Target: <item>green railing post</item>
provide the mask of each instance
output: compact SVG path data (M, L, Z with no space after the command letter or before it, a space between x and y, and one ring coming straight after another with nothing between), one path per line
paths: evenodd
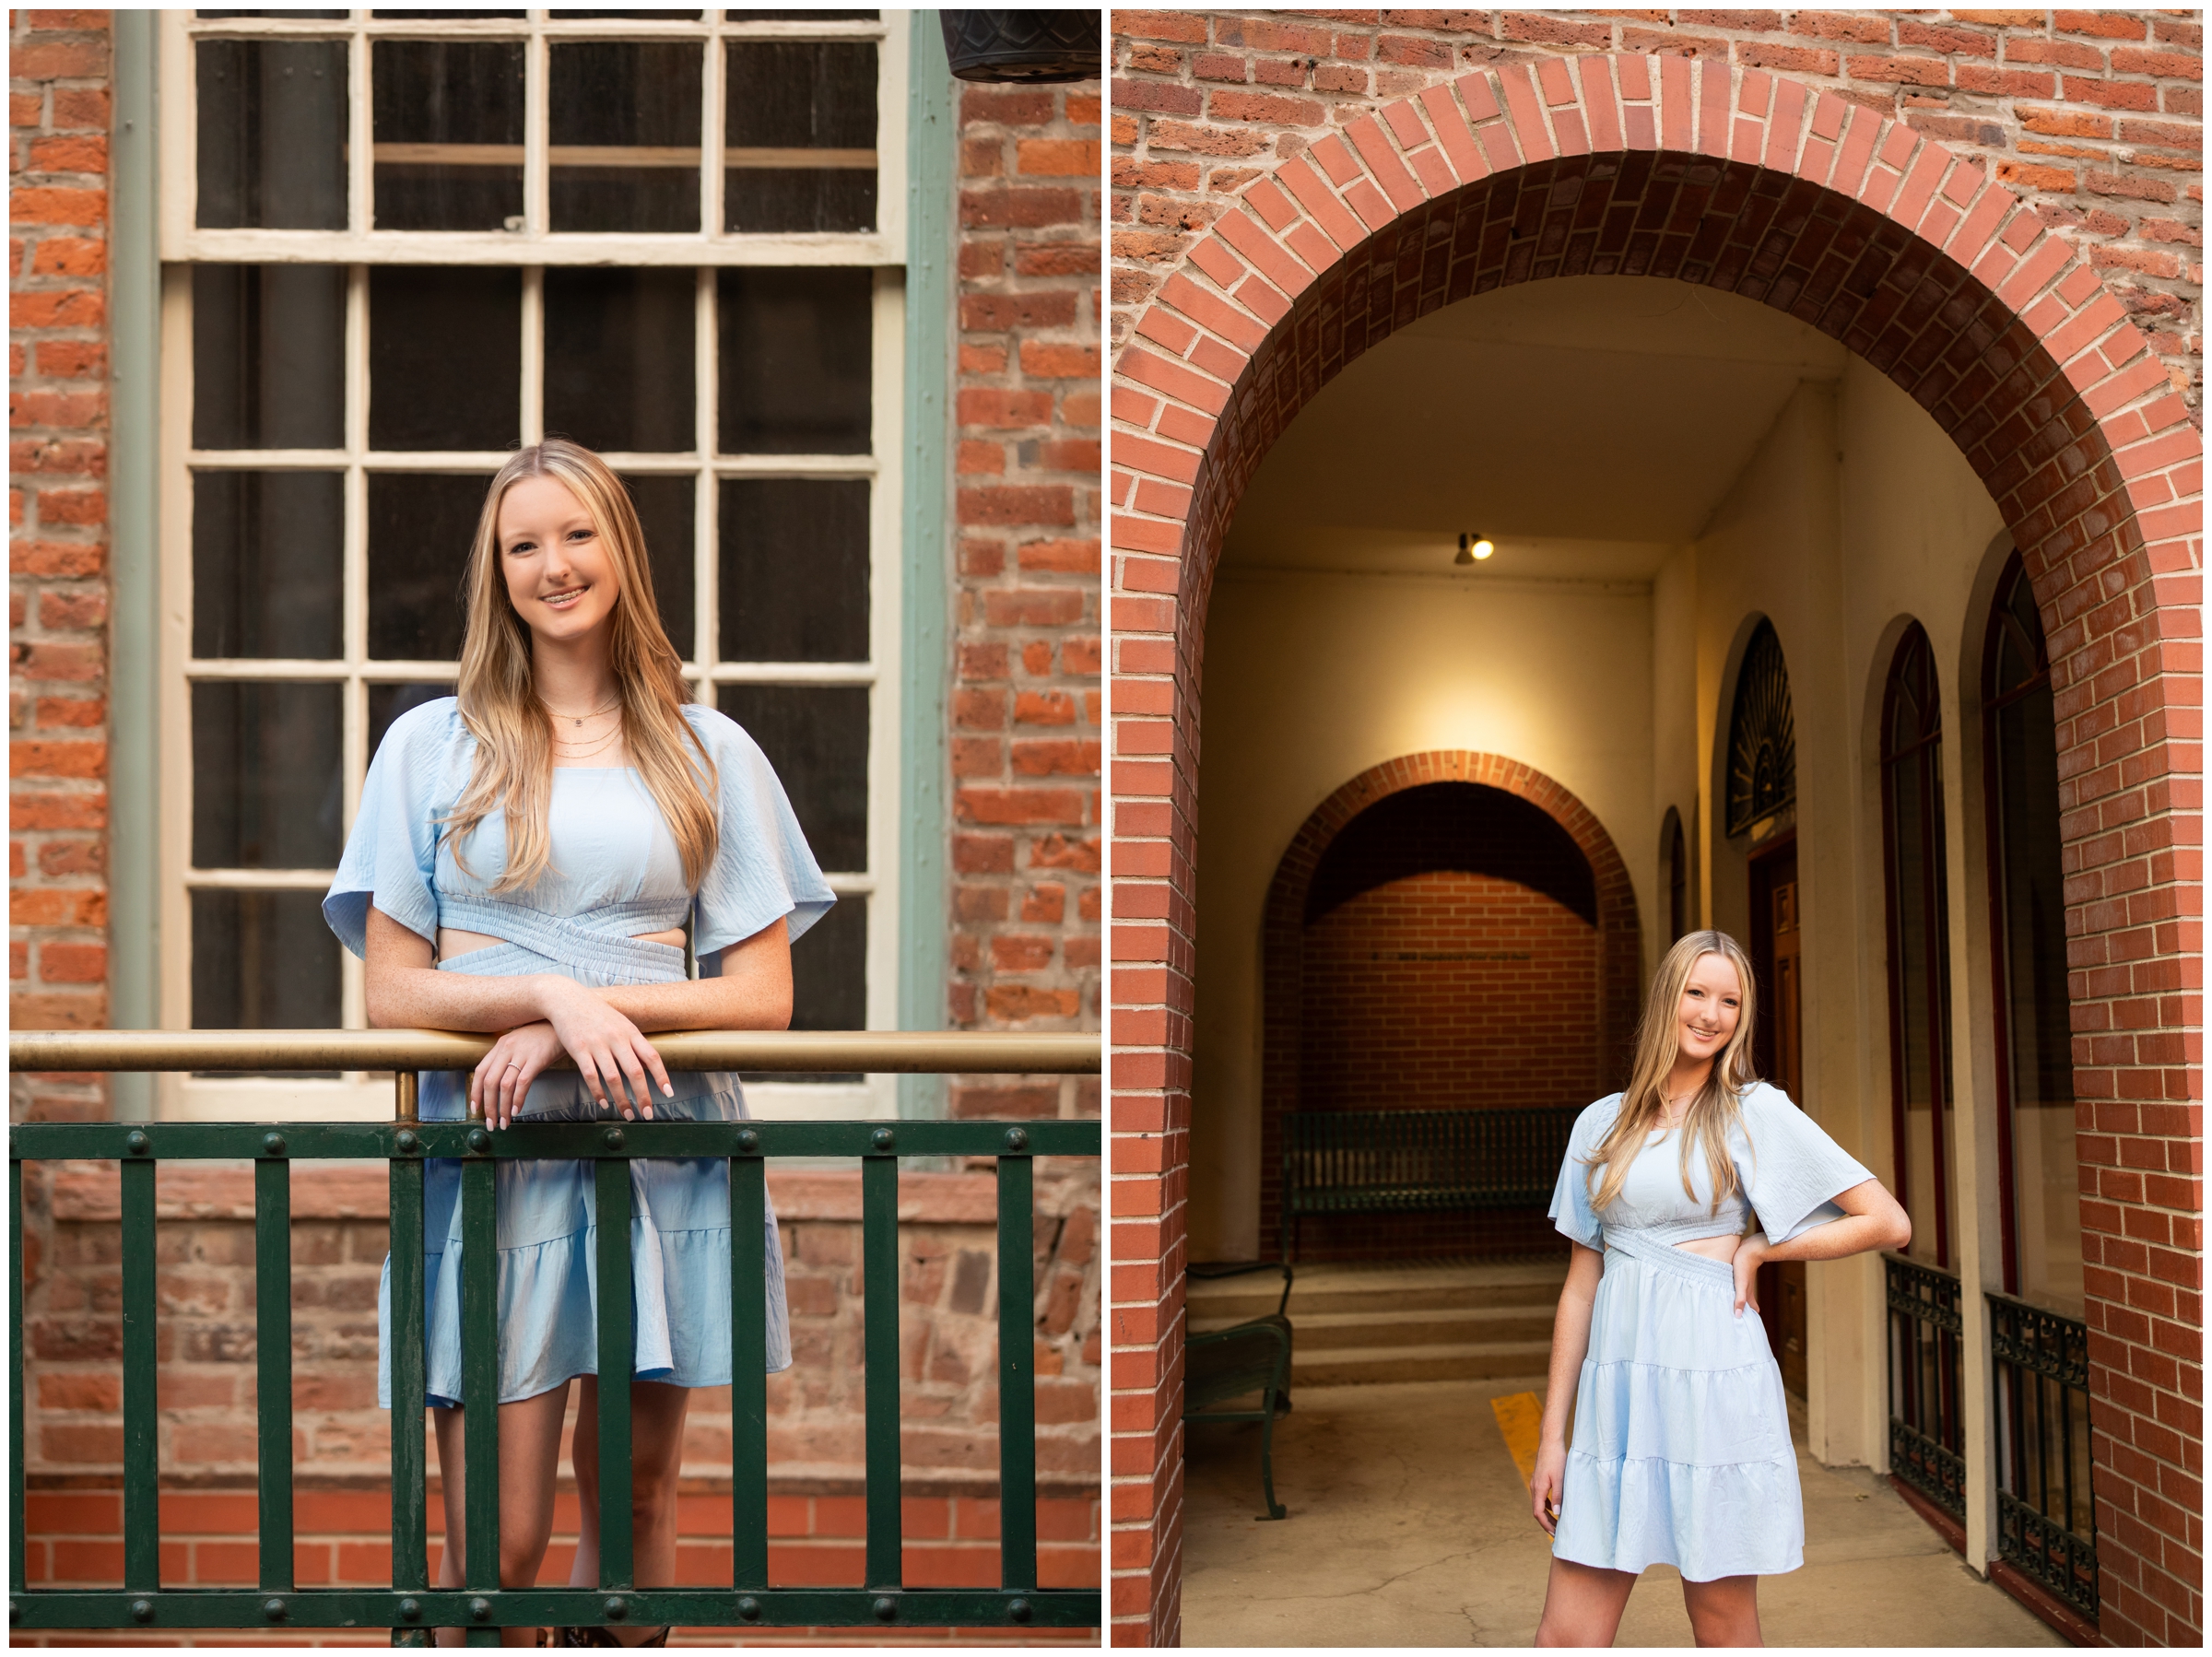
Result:
M893 1129L877 1128L871 1137L876 1152L862 1158L865 1484L865 1584L873 1589L898 1589L901 1584L901 1463L900 1421L899 1250L897 1229L898 1167Z
M733 1328L732 1447L733 1587L739 1592L764 1590L769 1586L766 1389L766 1213L765 1158L756 1152L730 1158L731 1194ZM740 1147L759 1146L758 1129L740 1132Z
M426 1169L416 1127L419 1080L418 1073L401 1070L395 1077L397 1123L390 1169L390 1349L393 1587L396 1591L427 1591L427 1466L424 1427L427 1384L424 1257L424 1205ZM394 1643L425 1644L428 1629L394 1629Z
M1002 1588L1010 1590L1037 1587L1034 1316L1033 1163L1026 1152L1028 1134L1018 1127L1006 1131L1007 1146L997 1158L997 1266L999 1302L999 1441L1000 1454Z
M595 1161L598 1372L597 1379L599 1580L602 1589L629 1589L635 1587L631 1465L631 1384L634 1369L630 1169L628 1160L611 1157ZM605 1135L610 1148L619 1148L624 1138L621 1128L608 1128Z
M121 1226L123 1310L124 1588L151 1591L159 1587L158 1396L156 1311L156 1167L148 1152L135 1149L121 1165Z
M23 1161L11 1156L9 1167L9 1206L11 1244L6 1255L9 1266L10 1339L9 1401L10 1423L10 1592L20 1592L28 1588L25 1535L25 1381L22 1293L24 1240L22 1209Z
M496 1592L500 1586L498 1416L500 1366L497 1286L496 1166L489 1154L490 1130L476 1124L468 1132L469 1157L463 1160L461 1184L463 1251L462 1353L465 1442L465 1581L473 1593ZM498 1627L469 1626L465 1641L473 1646L500 1644Z
M294 1586L291 1360L290 1169L282 1134L272 1132L265 1136L263 1157L255 1162L256 1417L258 1429L259 1582L264 1591L288 1592Z

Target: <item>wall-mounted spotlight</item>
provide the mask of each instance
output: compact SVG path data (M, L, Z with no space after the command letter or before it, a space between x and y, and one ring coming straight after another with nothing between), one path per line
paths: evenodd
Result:
M1495 545L1489 538L1469 532L1463 532L1458 537L1458 551L1454 561L1457 566L1470 566L1477 561L1488 559L1495 551Z

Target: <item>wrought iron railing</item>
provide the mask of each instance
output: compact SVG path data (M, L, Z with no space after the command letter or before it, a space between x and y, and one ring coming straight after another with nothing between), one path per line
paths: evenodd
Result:
M10 1129L10 1223L20 1249L24 1160L104 1158L121 1164L124 1587L30 1590L26 1575L22 1275L10 1272L11 1624L18 1629L391 1628L394 1644L427 1645L433 1628L463 1628L469 1644L497 1644L508 1626L1100 1627L1101 1593L1037 1586L1031 1158L1100 1156L1097 1121L973 1122L529 1122L497 1131L479 1122L416 1121L418 1072L471 1067L489 1048L489 1038L389 1031L21 1032L10 1036L11 1069L45 1071L394 1070L397 1108L394 1122L19 1124ZM501 1158L591 1159L596 1166L598 1282L630 1281L630 1158L726 1158L730 1163L733 1267L733 1578L727 1588L638 1587L630 1523L630 1388L599 1387L600 1588L501 1588L499 1581L495 1166ZM300 1592L293 1580L289 1176L297 1161L367 1158L390 1163L393 1397L425 1398L424 1176L429 1158L461 1162L465 1587L433 1591L427 1569L427 1464L422 1433L393 1431L391 1586ZM901 1581L897 1160L902 1156L996 1158L999 1307L1000 1586L910 1590ZM254 1589L163 1588L159 1574L155 1229L158 1163L245 1158L254 1163L259 1462L259 1586ZM769 1573L764 1205L769 1158L858 1158L862 1182L865 1499L865 1587L774 1587ZM1087 1074L1100 1069L1099 1038L984 1033L698 1032L652 1038L669 1070ZM633 1360L630 1297L598 1297L599 1372L624 1375Z
M2086 1323L2001 1293L1988 1292L1994 1393L1994 1431L1997 1474L1997 1535L2000 1556L2092 1624L2098 1619L2098 1581L2089 1422L2088 1331Z
M1966 1517L1963 1404L1960 1360L1963 1334L1959 1282L1956 1275L1895 1255L1885 1254L1888 1322L1888 1395L1889 1445L1892 1474L1963 1524Z

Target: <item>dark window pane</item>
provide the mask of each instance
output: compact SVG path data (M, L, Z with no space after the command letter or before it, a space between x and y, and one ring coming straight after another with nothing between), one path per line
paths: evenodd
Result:
M343 267L313 264L200 264L193 267L194 394L193 442L197 449L335 448L344 445L344 338L347 276Z
M371 474L368 480L367 542L369 605L368 652L375 660L457 661L465 628L464 586L469 557L489 479L482 475Z
M193 866L199 868L330 868L337 863L341 844L341 687L332 684L200 681L190 687L193 737Z
M509 19L524 19L527 15L525 10L487 10L450 9L435 6L372 10L371 15L376 18L391 18L395 19L433 18L439 19L471 18Z
M347 117L347 43L342 41L206 40L196 43L198 130L196 223L203 228L345 229L347 222L347 184L343 153Z
M193 561L193 655L203 658L241 657L337 658L342 654L342 583L344 512L342 474L324 472L202 472L194 476Z
M808 268L754 267L718 271L720 405L718 441L723 453L866 453L871 446L872 274L865 268Z
M547 434L566 436L594 450L622 452L688 452L695 449L695 274L689 269L552 267L545 272L545 424Z
M729 479L720 485L720 546L721 657L734 661L865 661L869 659L868 484L864 480Z
M875 229L877 199L877 51L870 41L744 41L728 43L725 137L725 215L727 229L740 231L856 231Z
M368 685L369 754L373 758L392 723L405 712L455 694L455 686L451 682L394 683Z
M790 1028L808 1030L855 1030L865 1027L865 952L868 897L862 894L841 895L833 908L792 946L793 1012ZM807 1084L851 1083L862 1080L861 1073L746 1073L744 1080Z
M820 21L832 20L876 20L880 14L875 10L724 10L724 21L735 23L783 20Z
M346 10L296 10L286 8L266 9L196 10L194 15L199 19L207 20L241 18L278 18L295 20L347 19L350 14Z
M512 268L387 266L373 267L369 276L370 447L379 450L499 450L519 441L521 383L521 276Z
M690 476L625 476L643 534L657 607L670 640L679 655L689 660L695 649L695 562L696 485Z
M200 1028L333 1028L341 1023L339 945L320 914L320 893L309 891L263 892L200 889L192 893L192 1025Z
M524 213L522 152L524 126L524 47L520 41L378 41L373 54L374 223L382 229L499 229ZM441 12L441 18L471 15Z
M594 41L551 45L549 66L550 144L549 203L554 230L680 232L700 229L699 151L702 126L702 47L691 42Z
M818 864L826 871L860 872L866 870L867 746L869 690L864 687L725 685L719 687L718 706L754 738L776 770Z
M558 8L548 11L550 20L559 21L606 18L629 19L700 20L703 13L698 10L642 9L600 10Z

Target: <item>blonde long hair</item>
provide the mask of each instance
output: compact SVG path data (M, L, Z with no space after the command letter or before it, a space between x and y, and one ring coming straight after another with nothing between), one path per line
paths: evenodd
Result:
M1685 1113L1680 1148L1680 1172L1685 1193L1694 1198L1690 1159L1693 1142L1702 1149L1712 1180L1713 1213L1736 1191L1740 1181L1726 1146L1729 1132L1740 1122L1740 1097L1759 1080L1752 1064L1757 989L1752 966L1741 946L1724 932L1689 932L1672 946L1653 977L1638 1029L1631 1075L1612 1126L1588 1159L1586 1179L1597 1183L1592 1205L1602 1212L1619 1193L1632 1163L1665 1117L1665 1085L1679 1054L1680 1003L1696 963L1708 955L1721 955L1735 968L1741 988L1737 1026Z
M551 477L565 486L591 516L614 570L618 593L608 618L608 656L619 696L626 745L679 851L686 885L696 890L718 844L713 760L681 712L686 699L679 655L668 639L657 610L641 527L626 487L595 453L564 439L548 439L513 453L493 476L477 529L466 580L466 624L457 688L460 714L477 744L470 782L443 823L457 843L495 810L504 812L508 859L493 893L528 888L550 867L551 717L535 694L531 631L513 606L500 566L498 514L507 488L524 478Z

